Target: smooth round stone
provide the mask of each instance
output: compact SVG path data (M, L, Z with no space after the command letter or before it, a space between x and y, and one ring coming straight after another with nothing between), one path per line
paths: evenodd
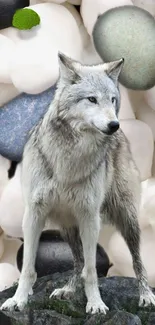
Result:
M8 172L10 168L10 161L0 155L0 200L2 195L2 194L4 190L8 183L9 179L8 174L9 176L9 172ZM1 234L1 226L0 228L0 236Z
M41 94L35 95L22 94L18 97L17 97L5 105L0 109L0 154L5 157L13 161L20 161L22 157L24 146L29 136L29 133L34 126L38 123L47 110L53 98L55 91L55 86L52 87Z
M122 129L130 144L131 152L137 167L140 173L140 177L141 181L143 181L151 177L152 171L151 173L152 167L153 156L154 150L154 142L153 135L151 131L151 128L145 123L137 119L125 119L120 121L121 129Z
M29 6L29 0L1 0L0 3L0 29L5 29L3 28L11 27L12 26L12 22L13 16L16 10L19 9L23 8L27 6Z
M58 272L62 273L73 269L73 258L71 250L67 242L64 241L61 236L59 231L55 230L48 230L43 232L40 239L39 246L37 254L35 266L38 277L40 277ZM109 258L103 248L98 243L97 248L97 254L96 263L98 276L106 276L110 266ZM22 244L17 254L17 266L20 272L22 268L23 250L23 244Z
M82 27L81 29L82 21L78 12L72 5L61 5L47 1L44 3L39 3L28 8L33 10L40 16L41 24L29 30L19 31L17 36L15 28L13 31L9 30L8 35L13 39L16 35L18 40L16 44L15 49L10 57L10 76L13 84L20 92L24 92L30 94L38 94L52 86L57 82L59 76L58 51L60 51L69 55L73 58L80 61L82 57L84 45L88 43L85 38L86 33Z
M150 128L151 129L154 140L155 142L155 110L154 110L143 101L142 103L141 101L141 106L140 104L138 108L137 109L136 114L136 118L141 121L148 125ZM149 145L150 147L150 142Z
M144 93L144 98L149 106L150 106L151 109L155 111L155 87L152 88Z
M148 12L135 6L121 6L109 10L102 15L100 15L94 27L93 34L94 43L97 51L103 60L103 61L107 62L119 59L123 57L125 61L119 80L126 88L137 90L145 90L149 89L155 85L155 21L152 15Z
M19 278L19 276L20 274L17 268L11 264L6 262L1 262L0 265L0 292L7 288L11 287L15 281L16 282Z
M0 35L0 83L6 83L11 84L12 82L10 75L9 67L10 57L10 53L12 53L13 52L15 48L15 44L12 40L7 37L3 35Z
M15 175L8 183L4 189L0 200L0 225L4 232L9 236L16 238L23 236L22 225L22 223L24 212L25 207L23 198L22 194L21 183L20 174L21 176L21 165L19 164L16 171Z

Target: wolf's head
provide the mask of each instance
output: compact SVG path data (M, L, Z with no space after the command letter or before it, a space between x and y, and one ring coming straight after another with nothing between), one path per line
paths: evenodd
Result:
M83 65L61 53L59 53L60 76L58 86L58 115L70 119L74 119L83 122L85 126L89 128L91 127L99 130L106 134L113 134L119 127L118 114L120 106L120 95L118 87L118 79L124 60L123 58L117 61L107 63L91 66Z

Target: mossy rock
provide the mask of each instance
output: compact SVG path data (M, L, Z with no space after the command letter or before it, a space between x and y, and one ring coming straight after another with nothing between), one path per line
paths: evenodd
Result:
M20 30L28 30L35 26L39 25L40 23L40 18L38 14L33 10L28 8L23 8L25 9L21 9L17 10L13 17L12 26Z
M43 301L39 302L34 302L33 300L30 304L29 302L29 308L32 309L38 310L42 309L49 310L54 310L59 313L68 316L76 318L81 318L85 316L85 312L84 311L81 307L70 300L69 300L50 299L46 297Z
M99 287L102 299L109 308L109 312L105 315L103 314L89 315L85 313L86 301L83 285L83 281L77 282L77 290L70 300L49 299L49 296L54 289L64 286L67 282L72 274L71 272L65 273L55 273L42 278L39 278L34 286L34 294L29 297L29 302L22 312L4 312L4 315L0 311L0 324L15 325L71 325L132 325L155 325L155 306L152 306L145 308L138 306L139 298L138 281L134 278L117 277L101 278L99 280ZM9 288L0 293L0 305L8 298L12 297L12 296L15 291L15 287ZM6 314L6 322L8 319L9 323L5 322L4 317Z
M123 57L125 61L119 80L125 87L135 90L146 90L152 88L155 84L155 22L154 18L151 14L144 10L135 6L121 6L109 10L99 16L93 31L93 36L95 47L104 62L107 62L119 59Z

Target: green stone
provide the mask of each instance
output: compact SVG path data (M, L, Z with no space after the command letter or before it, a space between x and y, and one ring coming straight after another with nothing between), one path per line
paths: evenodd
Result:
M20 9L16 11L13 17L12 26L20 30L26 30L30 29L35 26L39 24L40 22L40 18L38 14L33 10L29 8L23 8L25 9Z
M121 6L109 10L99 16L94 27L93 34L94 45L99 55L100 55L104 62L107 62L119 59L123 57L125 61L119 80L121 84L130 89L137 90L146 90L152 88L155 84L155 21L152 15L146 11L136 6Z

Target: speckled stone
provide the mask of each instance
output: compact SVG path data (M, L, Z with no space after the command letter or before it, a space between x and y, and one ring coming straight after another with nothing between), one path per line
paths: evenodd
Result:
M44 115L52 100L55 92L55 86L54 86L42 93L37 95L22 94L8 103L0 109L0 154L5 157L11 160L15 161L19 161L21 160L24 147L29 135L29 133L33 126L35 126L43 115Z
M145 90L149 89L155 85L155 21L153 16L148 12L135 6L129 6L125 5L111 9L100 15L94 27L93 34L94 45L98 53L105 62L113 61L123 57L125 60L123 68L120 75L119 80L125 87L135 90Z

